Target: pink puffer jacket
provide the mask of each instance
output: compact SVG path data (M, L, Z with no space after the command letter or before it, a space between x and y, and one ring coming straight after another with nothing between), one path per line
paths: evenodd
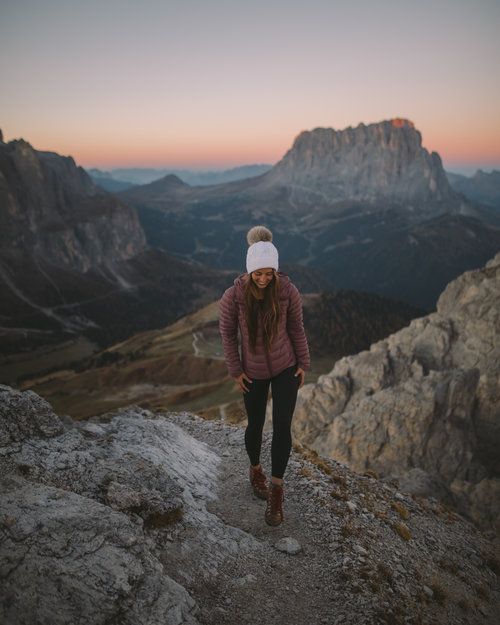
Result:
M300 295L297 289L286 275L279 271L280 295L280 306L281 312L278 333L267 355L264 346L261 327L258 328L255 354L250 348L248 331L244 310L244 279L247 274L243 274L236 278L233 286L227 289L220 300L219 309L219 328L222 339L225 359L230 376L237 377L243 372L251 379L267 379L275 376L296 363L306 371L310 366L309 350L303 324L302 303ZM238 349L238 327L240 331L241 343L241 359Z

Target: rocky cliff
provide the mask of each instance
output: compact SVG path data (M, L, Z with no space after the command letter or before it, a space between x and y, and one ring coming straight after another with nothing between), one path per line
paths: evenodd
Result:
M31 392L21 393L0 385L0 620L11 625L50 621L51 625L103 625L107 623L154 625L251 625L261 622L270 625L339 624L494 625L497 615L499 559L493 536L481 533L464 519L436 501L411 496L373 477L355 474L340 463L323 459L299 446L292 453L286 475L284 524L275 528L264 524L264 502L253 497L248 480L248 461L244 447L243 428L201 419L186 413L153 414L133 406L80 424L57 416L46 402ZM264 436L263 461L268 462L271 440Z
M406 328L371 346L370 350L338 360L332 371L302 389L294 421L295 434L319 453L346 463L357 471L373 470L381 475L397 477L409 492L432 494L454 503L463 512L480 522L500 527L500 412L500 253L482 269L467 272L449 284L439 299L436 313L415 320Z
M439 156L436 152L429 153L422 145L421 134L410 120L397 118L367 125L361 123L355 128L350 127L343 130L335 130L331 128L320 128L300 133L291 148L268 176L269 180L289 186L298 192L307 190L325 195L330 201L352 200L371 201L382 198L413 203L453 201L460 203L459 197L450 187Z
M143 329L162 326L218 296L226 279L203 267L184 263L146 245L145 236L135 211L113 196L97 188L85 171L76 165L73 158L36 150L23 139L6 143L0 141L0 290L0 346L3 353L32 350L36 346L56 343L82 335L101 344L121 339Z
M109 264L113 265L134 256L145 249L145 238L135 211L124 205L112 196L99 190L85 171L76 165L73 159L50 152L39 152L23 139L0 144L0 240L3 255L26 253L41 257L62 267L69 267L85 273L89 268Z

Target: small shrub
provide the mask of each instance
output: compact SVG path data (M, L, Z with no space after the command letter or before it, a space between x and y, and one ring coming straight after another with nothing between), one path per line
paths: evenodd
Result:
M377 472L373 470L369 469L368 469L362 474L366 477L375 478L373 479L378 479L379 476Z

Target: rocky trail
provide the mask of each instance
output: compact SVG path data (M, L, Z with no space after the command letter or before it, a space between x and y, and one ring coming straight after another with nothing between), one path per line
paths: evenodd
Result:
M48 403L31 391L20 392L0 384L0 622L10 625L285 625L493 625L498 621L500 564L497 536L483 531L436 500L399 492L397 483L354 472L341 463L321 458L310 449L295 445L285 475L284 523L274 528L264 522L265 501L256 498L250 488L243 426L207 420L189 413L153 413L134 405L81 422L56 415ZM265 429L261 460L267 473L270 462L271 433Z
M207 509L228 524L249 534L259 542L260 547L229 555L208 579L202 575L189 580L177 578L188 590L200 607L199 622L207 625L264 624L271 625L406 623L496 623L496 608L500 596L495 573L494 547L469 523L434 500L417 500L398 491L394 483L385 483L373 477L353 473L342 464L322 459L298 445L292 453L285 477L284 523L277 527L269 527L264 520L265 502L253 496L248 479L248 463L243 441L243 427L205 421L195 416L183 413L168 416L190 435L205 443L221 457L217 497L208 504ZM270 465L270 433L265 431L261 458L265 471ZM168 549L164 560L171 576L175 578L176 570L168 568ZM177 537L182 542L182 529Z

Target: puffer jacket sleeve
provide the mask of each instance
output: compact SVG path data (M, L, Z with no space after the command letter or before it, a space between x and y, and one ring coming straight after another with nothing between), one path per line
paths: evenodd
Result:
M290 300L288 309L287 324L287 331L293 346L298 362L298 366L304 370L310 369L310 357L308 345L303 323L303 313L301 297L297 288L293 284L291 285Z
M240 357L238 349L238 311L234 293L235 287L233 286L226 290L219 303L219 330L221 335L224 355L230 377L238 377L243 371Z

